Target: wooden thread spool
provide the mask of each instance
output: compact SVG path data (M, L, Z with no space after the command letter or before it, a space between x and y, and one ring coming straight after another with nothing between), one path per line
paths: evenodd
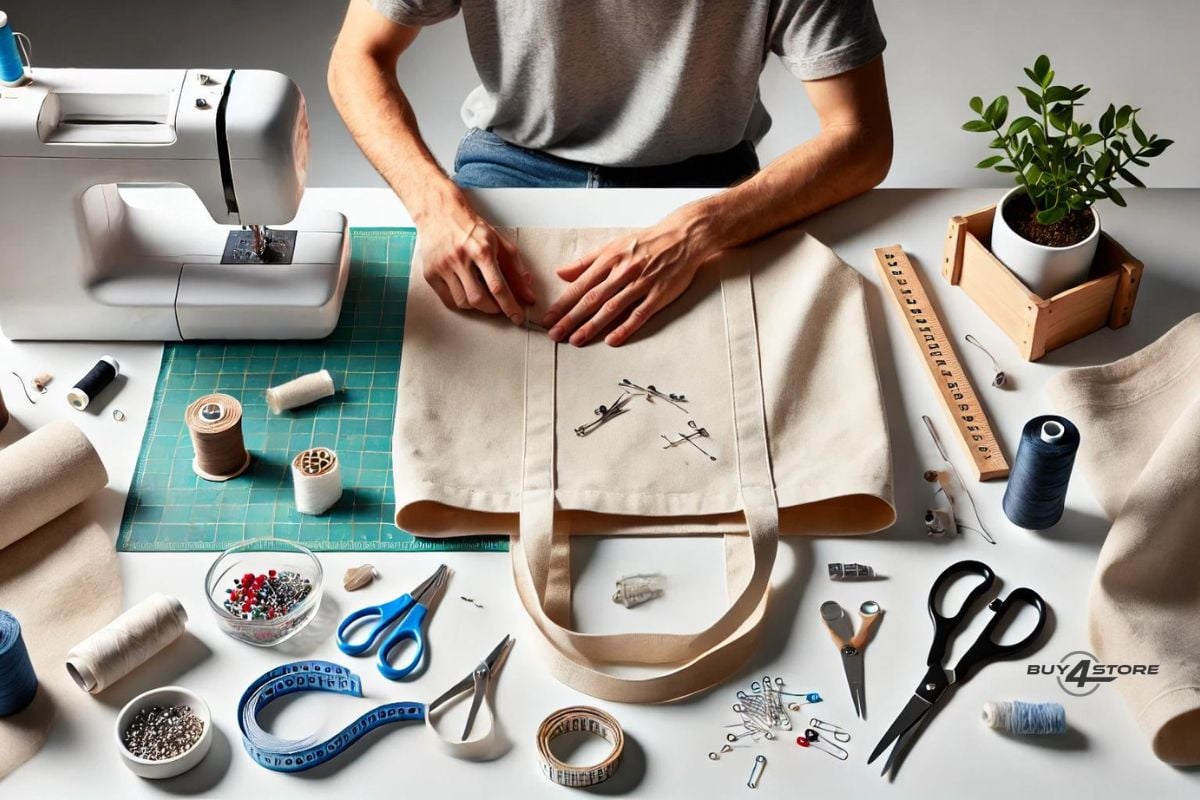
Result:
M237 399L223 394L209 394L199 398L189 405L185 413L185 421L189 430L195 454L193 469L197 475L206 480L220 482L238 476L249 466L250 456L244 445L241 423L242 407Z
M340 498L342 494L340 463L335 451L322 447L316 447L301 452L292 461L292 471L296 508L302 514L319 515L331 508Z

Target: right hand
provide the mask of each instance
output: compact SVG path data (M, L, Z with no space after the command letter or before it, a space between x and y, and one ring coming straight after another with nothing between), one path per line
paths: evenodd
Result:
M453 185L449 190L434 198L417 220L419 232L418 245L424 267L424 277L447 308L478 311L487 314L504 313L515 325L524 325L527 307L535 302L531 275L522 262L515 245L504 238L472 208L464 195Z

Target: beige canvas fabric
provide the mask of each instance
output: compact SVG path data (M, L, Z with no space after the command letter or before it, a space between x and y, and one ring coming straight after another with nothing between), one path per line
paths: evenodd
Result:
M813 238L796 229L723 255L703 268L688 291L624 347L555 345L541 330L516 328L503 320L448 311L420 277L410 282L394 444L398 526L421 536L499 533L513 536L513 569L519 596L548 643L550 668L561 680L595 696L646 703L680 698L720 681L748 657L761 625L778 535L858 533L879 530L892 524L890 452L860 276ZM691 634L590 635L571 629L569 552L571 536L725 534L730 608L706 630ZM564 287L553 270L621 234L619 229L521 229L509 231L535 277L535 320ZM632 397L626 413L581 438L573 430L596 418L592 410L619 398L621 379L687 396L686 412L660 400ZM604 668L615 663L660 665L664 671L652 678L621 679ZM716 460L685 444L666 448L664 439L691 432L690 420L710 434L697 440Z
M70 727L81 695L64 666L67 649L112 619L120 611L121 585L115 549L107 532L92 520L85 500L107 484L107 472L89 441L77 427L65 421L49 424L0 451L0 573L0 606L17 616L40 686L32 704L23 711L0 719L0 779L33 756L43 744L53 723Z
M1196 569L1200 560L1200 352L1200 314L1189 317L1157 341L1133 355L1107 365L1073 370L1055 377L1046 390L1053 404L1080 428L1082 438L1078 461L1112 526L1101 550L1089 602L1089 632L1096 656L1106 663L1159 664L1158 676L1120 678L1115 682L1159 759L1176 766L1200 766L1200 584Z

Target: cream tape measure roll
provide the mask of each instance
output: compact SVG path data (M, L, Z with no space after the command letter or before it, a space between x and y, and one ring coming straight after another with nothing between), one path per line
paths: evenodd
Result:
M607 781L618 770L624 750L624 734L620 725L611 715L594 707L576 706L554 711L540 725L537 734L537 753L539 765L544 775L559 785L575 788L589 787ZM601 737L612 744L612 750L605 760L593 766L579 767L564 763L554 756L550 747L551 742L563 734L580 731Z

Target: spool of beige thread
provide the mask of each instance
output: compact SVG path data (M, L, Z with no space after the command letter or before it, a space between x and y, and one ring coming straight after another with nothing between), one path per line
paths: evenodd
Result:
M335 394L336 390L332 377L328 370L322 370L304 375L280 385L266 389L266 397L269 408L276 415L284 411L303 406Z
M185 422L189 430L195 454L192 467L198 476L210 481L221 482L240 475L250 464L250 455L245 448L241 426L242 406L234 397L216 393L200 397L187 407L185 414Z
M343 490L342 486L339 460L335 452L327 448L319 447L303 451L296 456L292 463L292 474L294 486L294 495L297 511L307 515L320 515L327 511L340 499Z
M93 694L99 693L146 662L183 634L188 617L186 611L178 599L164 594L154 594L128 610L104 627L73 647L67 654L66 669L77 684L86 691Z

